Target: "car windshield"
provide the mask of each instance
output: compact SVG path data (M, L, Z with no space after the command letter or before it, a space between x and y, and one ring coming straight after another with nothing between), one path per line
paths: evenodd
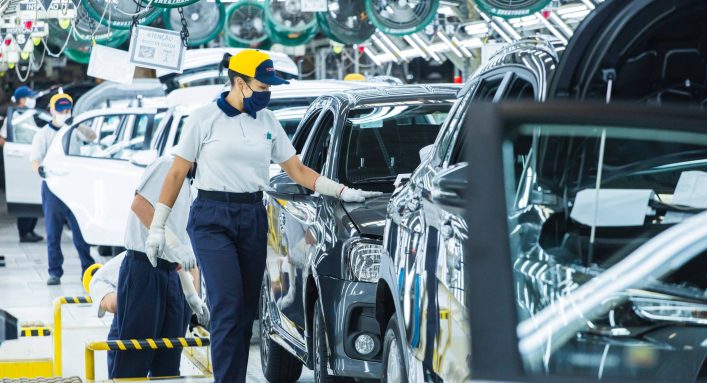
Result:
M451 107L452 102L441 102L437 103L392 104L354 109L349 114L344 127L339 165L339 180L345 184L385 191L392 191L394 182L399 174L411 173L421 162L419 152L423 147L433 144L440 129Z
M507 140L504 149L509 215L510 243L519 323L532 324L542 310L557 304L586 284L612 281L602 278L648 240L685 219L707 209L707 134L666 130L578 125L526 125L519 128L519 134ZM595 313L582 318L580 328L567 328L548 335L538 354L521 349L527 371L540 374L567 374L598 378L675 380L692 381L705 369L707 326L707 254L702 253L683 265L677 265L668 273L653 274L628 288L617 291L616 298L597 307Z

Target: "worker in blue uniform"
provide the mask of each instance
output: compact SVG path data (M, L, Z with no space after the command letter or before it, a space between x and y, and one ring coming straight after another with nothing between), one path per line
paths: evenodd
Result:
M47 238L48 262L48 274L47 285L58 285L63 274L63 254L61 248L61 238L64 224L68 222L72 232L72 238L80 259L82 268L82 273L95 262L90 253L90 246L85 242L76 218L66 205L48 187L46 181L43 181L41 190L42 202ZM49 104L52 120L33 136L30 158L33 168L42 178L46 177L43 164L44 159L57 133L71 116L73 101L69 94L59 93L52 97ZM72 134L70 138L70 145L80 145L80 141L90 142L96 139L96 134L90 128L83 126L77 126L77 134Z
M136 192L131 208L132 212L127 223L125 239L126 252L118 273L117 294L115 305L116 314L108 339L151 339L185 337L192 308L204 320L209 311L202 299L193 292L193 288L186 290L194 281L188 272L193 270L197 276L195 257L186 233L188 210L192 199L189 186L185 182L175 199L174 212L166 223L166 251L156 256L145 255L145 244L148 234L148 226L152 220L159 194L165 177L173 160L169 157L162 157L146 168ZM181 348L171 349L109 352L109 377L113 379L176 376L180 375Z
M211 317L210 331L215 383L234 383L245 382L252 325L257 311L260 289L265 268L268 224L262 191L268 188L270 163L278 163L295 182L323 194L354 202L381 194L348 188L320 175L301 162L281 125L273 113L266 108L270 100L270 86L288 83L276 76L272 60L263 52L247 49L231 57L227 54L222 65L228 68L230 89L214 102L195 110L188 119L178 145L174 148L175 159L167 176L155 211L146 245L148 254L161 254L166 241L164 226L184 180L195 161L199 164L193 184L199 192L191 208L188 226L188 232L206 284Z
M35 116L38 112L35 110L37 93L28 86L20 86L14 92L12 98L14 105L19 110L15 110L12 115L8 114L4 121L0 130L0 147L4 147L6 140L9 137L8 128L10 121L13 129L13 142L22 143L31 143L32 136L38 128L35 122ZM38 242L45 239L34 231L38 220L36 217L17 217L17 226L21 243L31 243Z

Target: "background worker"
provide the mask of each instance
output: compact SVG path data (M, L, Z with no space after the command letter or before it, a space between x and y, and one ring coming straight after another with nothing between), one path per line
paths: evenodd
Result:
M16 89L13 94L12 99L15 108L26 108L26 110L16 111L5 119L0 130L0 147L4 147L8 135L7 126L10 120L14 129L14 142L28 143L32 140L31 135L39 129L36 125L34 117L36 113L34 109L36 105L36 99L37 93L27 86L21 86ZM17 217L17 226L21 243L31 243L38 242L45 239L34 232L38 219L35 217Z
M122 252L105 263L101 268L96 271L91 280L89 291L97 317L102 318L106 312L115 314L117 310L117 291L120 268L125 256L126 252ZM194 269L189 273L180 268L178 272L182 290L189 306L197 318L197 322L203 326L208 326L209 320L209 312L207 306L199 296L197 292L198 287L193 276L195 272L198 276L198 269ZM114 316L107 339L118 339L117 319ZM115 356L115 352L108 353L108 371L112 371ZM188 324L188 317L184 329L185 334Z
M73 214L68 208L48 187L43 180L41 193L47 238L48 260L48 269L49 277L46 285L58 285L63 274L63 254L61 248L61 239L64 223L68 221L72 234L73 242L78 252L82 268L82 273L95 262L90 253L90 246L85 242L76 219ZM52 120L34 135L30 157L33 169L44 179L45 175L43 161L52 142L58 130L65 125L67 120L71 117L73 101L69 94L60 93L53 96L50 100L50 112L52 116ZM82 126L77 129L79 133L71 137L76 140L91 141L96 140L96 134L88 128Z
M186 287L194 283L187 271L195 269L196 261L186 231L189 205L192 199L188 183L180 189L174 204L174 212L166 223L165 233L167 238L165 252L156 257L149 258L145 253L145 244L148 234L148 226L153 219L154 209L163 183L172 163L171 157L162 157L146 168L132 204L132 211L127 224L125 241L126 253L118 274L116 313L113 324L116 329L109 334L109 339L175 338L184 337L192 310L208 322L209 312L205 304L193 291L193 287L187 291ZM180 375L181 349L111 352L112 364L109 368L110 379L175 376ZM110 298L106 306L112 305Z
M148 254L161 254L166 239L164 226L194 161L199 163L193 185L200 190L191 208L188 232L206 283L211 316L210 334L215 382L220 383L245 382L252 326L257 310L261 284L265 268L268 224L262 191L268 188L270 162L278 163L295 182L323 194L349 201L359 201L381 194L348 188L320 175L300 162L295 150L275 115L266 108L270 99L269 86L288 83L276 76L272 61L267 54L254 50L243 50L234 56L226 55L222 64L227 67L231 88L215 101L194 111L188 119L177 147L173 151L175 158L165 182L155 211L146 245Z

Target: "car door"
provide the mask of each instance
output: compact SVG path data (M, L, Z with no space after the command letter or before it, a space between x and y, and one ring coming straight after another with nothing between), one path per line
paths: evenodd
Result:
M463 245L470 235L463 214L463 209L441 203L435 199L435 195L439 190L433 179L426 183L426 190L423 194L422 202L425 220L428 224L429 241L428 248L433 251L426 256L434 256L435 260L429 260L426 272L437 274L436 286L429 282L427 293L438 296L436 304L428 303L428 312L437 314L428 316L427 339L434 339L434 351L426 355L431 360L434 371L446 382L464 382L470 378L470 370L467 368L470 356L469 343L454 341L456 339L467 339L471 337L465 302L465 288L463 276L464 259ZM526 101L536 100L540 94L538 84L527 69L513 68L512 70L504 69L502 84L492 99L497 102ZM460 121L455 132L450 132L447 137L443 137L439 155L442 160L440 165L433 173L435 178L445 175L458 174L465 171L465 145L470 136L464 133L462 125ZM485 76L478 91L471 96L473 100L484 101L483 97L491 98L491 93L484 94L484 79L487 86L493 84Z
M512 75L508 70L490 72L478 80L473 89L466 97L458 101L441 132L438 141L430 159L424 162L411 178L406 204L398 214L399 224L395 225L400 246L395 249L394 261L399 273L398 277L403 309L403 324L410 349L417 360L422 361L429 370L437 370L433 364L433 360L436 354L436 340L439 330L439 311L437 301L437 279L435 275L440 244L440 213L431 200L432 181L439 172L448 166L455 143L460 135L461 125L470 101L496 101L502 90L508 83Z
M649 381L702 381L705 377L705 352L699 345L705 337L703 273L692 271L705 269L704 234L698 229L680 232L679 226L689 221L705 227L698 214L704 211L704 197L696 191L703 190L706 113L682 108L566 103L542 105L527 104L479 105L470 110L475 117L466 121L468 131L485 139L477 141L468 133L469 180L484 179L484 187L473 188L473 198L466 199L466 220L471 234L465 245L464 275L471 328L471 368L479 380L564 382L569 380L630 382ZM630 203L606 194L608 190L633 192ZM646 247L654 240L667 233L680 233L674 238ZM524 162L529 147L536 152ZM516 163L527 162L519 173ZM679 209L693 209L685 217ZM646 211L648 205L665 207ZM685 245L697 239L702 245ZM590 261L584 257L592 250Z
M98 113L88 113L78 117L72 125L64 128L58 133L47 154L44 164L47 175L46 181L50 189L66 204L76 217L85 240L91 245L122 246L125 226L136 186L144 169L144 162L129 158L145 150L134 150L137 141L132 132L146 133L151 130L157 110L136 108L117 111L105 111ZM86 142L79 139L78 125L91 127L100 137L103 130L116 131L118 140L107 147L97 140Z
M309 259L320 250L318 246L323 240L323 228L316 224L322 220L318 215L321 204L321 196L309 195L295 200L269 198L269 212L273 230L279 234L271 238L271 249L268 260L268 270L272 297L282 318L280 322L284 330L304 348L306 347L305 336L306 320L304 306L304 282L309 272ZM333 128L334 114L329 110L322 112L317 110L305 119L301 134L309 133L305 149L302 153L304 163L316 171L321 172L331 139L330 134ZM288 179L285 173L273 177L274 184ZM296 148L302 141L295 141Z
M6 143L3 148L3 155L8 213L35 216L42 216L41 201L41 180L37 173L32 170L30 158L32 140L36 132L51 120L51 116L47 113L38 109L15 108L8 108L7 121Z

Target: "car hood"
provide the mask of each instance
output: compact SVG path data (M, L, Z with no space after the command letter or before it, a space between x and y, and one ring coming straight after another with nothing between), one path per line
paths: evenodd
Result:
M382 238L385 226L387 206L392 194L384 194L378 197L368 199L362 203L341 203L349 218L359 232L361 236Z

